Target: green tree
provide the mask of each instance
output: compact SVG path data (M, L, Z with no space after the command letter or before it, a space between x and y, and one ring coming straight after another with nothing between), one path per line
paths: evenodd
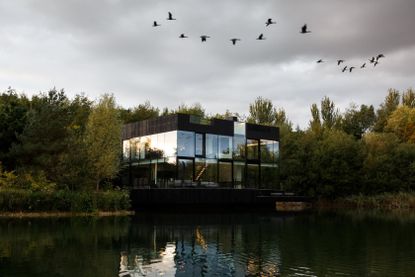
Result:
M388 94L385 98L384 102L380 105L380 107L377 111L377 117L373 130L376 132L383 132L385 127L387 123L387 120L391 113L398 107L400 100L400 96L399 91L398 91L394 89L388 89Z
M311 107L311 112L312 118L310 121L310 128L314 133L319 134L321 131L322 125L321 127L320 112L317 105L318 104L313 103Z
M180 113L194 115L199 116L203 118L206 116L205 111L205 110L200 103L195 103L195 104L188 106L186 104L182 104L176 109L174 113Z
M149 101L147 101L143 104L140 104L132 109L126 109L120 108L120 116L123 123L128 123L135 122L147 119L158 117L160 113L159 109L151 105Z
M26 117L29 105L29 100L23 95L18 95L15 90L9 88L8 90L0 95L0 162L1 160L6 170L13 170L16 165L16 161L13 157L10 152L13 143L17 143L18 136L21 135L26 124Z
M105 94L93 108L89 116L86 128L86 134L85 138L86 144L90 175L94 181L96 190L98 191L100 187L100 182L104 180L113 178L117 175L119 168L121 149L121 133L122 125L115 102L114 97L111 95Z
M271 100L265 98L259 97L254 101L254 103L249 104L249 115L247 119L248 122L251 123L257 124L272 125L275 123L275 109L271 101Z
M331 129L335 127L338 123L340 118L338 110L335 107L335 105L333 101L331 101L329 97L324 97L321 102L321 117L323 122L322 124L323 128L327 129Z
M348 134L353 135L357 139L361 139L363 134L370 129L373 125L375 120L375 116L374 109L372 105L371 106L361 105L359 110L355 105L351 105L349 109L348 108L343 116L341 124L343 130Z

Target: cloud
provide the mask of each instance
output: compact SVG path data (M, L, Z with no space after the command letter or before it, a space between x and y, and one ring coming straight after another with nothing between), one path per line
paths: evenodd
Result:
M94 99L103 92L113 92L119 103L125 106L135 106L148 99L156 106L173 108L181 104L199 102L211 113L223 112L227 109L247 114L249 104L258 96L268 97L279 107L284 107L293 123L305 128L309 119L309 107L327 95L343 110L351 102L377 105L382 101L389 86L403 90L414 85L415 38L413 34L415 2L411 0L346 1L338 0L293 1L273 0L253 1L247 0L213 1L193 0L164 1L144 0L94 0L88 1L19 0L0 2L0 33L3 39L0 48L0 86L4 89L10 86L30 94L56 87L63 87L71 96L82 91ZM386 56L376 68L368 64L366 70L360 70L360 65L379 52ZM357 67L352 74L342 73L336 63L339 58L346 59L345 65ZM301 25L307 23L312 33L304 35L299 33ZM212 36L206 43L201 43L199 37L202 33ZM267 18L275 19L277 24L265 28ZM233 47L230 41L232 37L242 38L240 43ZM168 10L178 19L171 22L166 20ZM267 39L261 42L255 39L261 32ZM163 26L155 28L151 26L155 19ZM187 34L189 39L178 39L181 33ZM320 58L327 62L315 64Z

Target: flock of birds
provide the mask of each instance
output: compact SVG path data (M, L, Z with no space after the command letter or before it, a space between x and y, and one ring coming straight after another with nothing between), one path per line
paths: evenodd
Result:
M307 24L304 24L301 28L300 33L303 34L311 33L312 32L308 30ZM273 21L273 19L269 17L265 23L266 28L267 27L273 24L276 24L276 21ZM212 38L210 36L206 35L202 35L200 36L201 42L206 42L208 38ZM171 12L168 12L168 15L167 19L168 21L177 20L173 16ZM237 42L242 40L239 38L231 38L230 40L234 46ZM264 40L267 38L265 38L263 33L262 33L255 39L258 40ZM158 27L162 25L157 22L157 21L153 21L153 27ZM179 38L184 39L188 38L188 36L183 33L181 34L180 34Z
M374 56L368 60L375 68L379 64L380 59L386 57L382 54L378 54L377 56ZM311 32L308 28L307 24L304 24L300 30L300 34L306 34ZM347 70L351 73L357 67L353 66L347 66L347 65L342 68L341 72L346 72ZM271 25L277 23L272 18L268 18L265 22L265 26L267 27ZM212 37L206 35L201 35L200 38L202 43L207 41L207 39ZM176 20L171 12L168 12L167 20L169 21ZM242 40L239 38L230 38L232 45L236 45L237 42ZM265 40L264 34L262 32L255 40ZM339 66L346 61L343 59L337 59L337 65ZM157 21L153 21L153 27L157 27L162 26ZM183 33L178 37L181 39L185 39L189 37ZM366 68L366 61L360 67L361 69ZM326 62L322 59L318 59L317 63L322 63Z
M373 67L376 67L378 64L380 60L380 59L386 57L382 54L378 54L377 56L374 56L367 60L371 63L369 64L373 64ZM341 70L342 72L346 72L347 70L351 73L357 67L353 66L349 66L345 65ZM346 61L343 59L338 59L337 61L337 65L339 66ZM366 68L367 62L364 62L360 67L360 69L362 69ZM321 63L326 62L322 59L318 59L317 63Z

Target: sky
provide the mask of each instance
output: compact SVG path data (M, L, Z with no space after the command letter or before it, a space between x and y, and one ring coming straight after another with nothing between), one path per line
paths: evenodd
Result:
M285 109L289 119L295 125L306 128L310 119L310 106L328 95L342 113L352 104L373 104L376 108L382 102L389 87L403 91L415 85L415 0L224 0L0 0L0 90L5 91L9 86L30 96L53 88L64 89L69 97L82 93L95 100L104 93L113 93L118 104L126 108L136 106L148 100L153 106L175 108L182 104L201 103L208 114L223 113L227 110L247 115L250 103L260 96L271 100L276 107ZM368 59L381 53L385 55L375 68ZM345 65L357 67L352 73L340 71ZM311 33L300 35L300 28L306 23ZM269 17L277 23L266 27L265 23ZM200 39L201 34L211 36L204 44ZM177 20L166 21L169 10ZM241 38L236 45L232 45L230 38ZM266 39L262 41L255 40L262 32ZM338 66L337 59L345 59L344 65ZM181 33L187 34L188 39L179 39ZM152 27L154 19L162 26ZM365 61L367 68L359 69ZM316 63L320 58L325 62Z

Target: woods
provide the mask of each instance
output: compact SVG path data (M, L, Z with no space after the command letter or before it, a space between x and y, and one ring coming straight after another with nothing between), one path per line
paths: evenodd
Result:
M390 88L381 105L376 109L371 105L363 104L359 106L352 104L342 113L330 98L324 97L320 103L311 104L309 125L306 129L295 128L288 118L284 109L273 104L271 100L259 97L249 105L249 113L247 117L228 111L223 114L208 115L201 104L181 105L176 109L154 107L148 101L128 110L117 105L114 96L106 94L95 102L81 94L69 100L64 91L55 89L29 97L10 89L0 94L0 191L15 190L50 193L64 192L80 192L92 194L101 191L113 191L120 168L121 145L120 138L122 124L174 113L188 113L208 118L236 116L241 120L254 123L280 127L281 140L280 144L279 181L281 189L311 196L333 198L359 194L368 195L389 192L409 192L415 189L415 94L412 89L402 92Z

